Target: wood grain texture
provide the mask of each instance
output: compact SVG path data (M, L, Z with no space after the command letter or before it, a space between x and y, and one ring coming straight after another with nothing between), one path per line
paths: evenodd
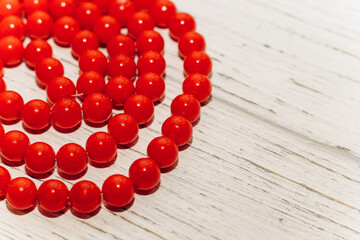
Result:
M97 215L88 219L78 219L69 211L57 218L45 218L37 209L25 215L18 216L9 212L4 201L0 203L0 239L278 239L360 239L360 35L360 2L356 0L272 0L229 0L225 1L205 0L175 1L179 10L188 12L196 17L198 31L207 39L207 50L214 63L212 78L213 88L212 102L202 108L201 121L194 129L194 137L190 148L180 153L179 164L175 170L162 175L161 186L155 194L146 196L137 195L133 206L127 211L115 213L103 207ZM87 173L83 178L93 180L100 186L107 176L116 173L126 174L131 162L145 155L148 142L160 134L161 123L170 115L169 107L172 98L181 93L181 84L183 80L182 63L177 54L177 45L168 38L167 31L160 30L166 40L166 97L162 104L156 106L154 122L147 128L141 129L139 141L132 149L119 150L117 162L109 168L97 169L90 166ZM15 69L5 69L5 79L9 88L19 91L27 101L33 98L45 99L45 92L36 86L33 72L22 65ZM106 128L95 129L83 124L81 128L71 134L61 134L52 129L41 135L29 135L32 141L47 141L57 150L65 143L74 142L83 145L90 134ZM78 68L68 49L56 47L50 39L56 55L64 63L66 75L75 81L78 76ZM24 176L24 166L10 169L13 176ZM22 129L21 124L5 126L6 130ZM74 181L65 181L70 188ZM51 178L58 178L56 171ZM42 181L36 180L37 187Z

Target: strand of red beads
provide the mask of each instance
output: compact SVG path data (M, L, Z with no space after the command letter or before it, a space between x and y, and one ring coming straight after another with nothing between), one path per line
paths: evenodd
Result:
M80 181L74 184L70 191L63 182L56 180L47 180L37 189L32 180L23 176L12 180L9 173L4 167L0 167L0 198L6 197L7 203L16 210L25 210L33 208L37 202L42 209L48 212L60 212L67 208L69 204L74 211L80 213L92 213L100 207L102 198L109 208L124 207L133 201L135 190L148 191L156 187L160 181L161 169L171 167L178 160L178 147L188 143L192 136L192 124L199 119L201 104L207 102L211 94L211 83L208 77L212 68L212 61L205 52L205 40L199 33L195 32L196 24L192 16L186 13L177 12L175 5L169 0L31 0L1 0L0 8L0 120L9 124L21 120L25 128L31 131L43 131L51 126L57 129L74 131L83 119L91 125L107 124L108 132L96 132L88 138L85 149L79 145L72 143L62 146L56 154L51 146L43 142L38 142L31 144L26 134L20 131L10 131L5 133L0 123L0 152L4 163L15 164L24 161L29 174L34 177L46 174L51 175L56 163L60 176L70 178L82 173L87 167L88 162L95 164L109 164L116 159L117 145L130 145L138 138L139 125L146 125L152 120L154 112L154 102L162 101L165 90L164 74L166 64L162 55L164 48L164 39L154 28L169 28L171 38L178 42L179 54L184 60L184 71L187 76L183 83L183 93L173 100L171 106L172 116L165 120L162 126L162 136L153 139L149 144L147 150L148 158L142 158L133 162L129 170L129 177L117 174L111 176L106 179L101 189L91 181ZM7 90L2 76L4 67L14 67L24 60L29 68L35 70L37 83L46 90L48 102L37 99L25 103L17 92ZM52 36L58 46L71 47L73 56L77 59L82 73L75 84L64 76L64 68L60 61L52 57L52 49L46 40ZM112 116L113 107L125 109L123 113ZM22 42L27 35L33 40L24 48ZM106 46L109 59L99 50L99 46ZM120 34L121 28L127 28L128 35ZM81 99L82 107L75 99ZM23 20L22 15L26 16L26 25ZM133 59L138 54L137 64Z

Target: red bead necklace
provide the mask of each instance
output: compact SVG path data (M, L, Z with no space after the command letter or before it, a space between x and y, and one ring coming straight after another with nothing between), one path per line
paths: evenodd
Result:
M88 138L85 149L78 144L70 143L63 146L56 153L48 143L38 142L31 144L26 134L20 131L5 132L3 127L0 123L0 152L4 162L15 165L24 160L28 175L35 177L52 174L56 164L59 175L66 179L74 179L86 169L88 162L108 166L117 158L117 145L132 145L138 137L139 125L149 124L154 116L154 103L163 100L165 89L164 75L166 63L162 54L164 50L164 39L153 27L169 28L171 38L178 42L179 54L184 60L184 71L187 76L183 83L183 93L175 98L171 104L172 116L165 120L161 128L162 135L152 140L147 147L148 158L142 158L133 162L127 176L116 174L109 177L105 180L101 189L91 181L80 181L74 184L70 191L63 182L56 180L47 180L37 189L32 180L24 177L12 179L5 168L0 166L0 198L6 197L7 203L16 210L25 210L33 208L37 202L43 210L50 212L60 212L66 209L69 204L76 213L91 213L100 208L102 198L109 209L123 207L132 201L136 190L149 191L155 188L160 182L161 169L173 166L178 158L178 147L190 142L192 135L192 124L199 119L201 105L210 98L212 87L208 77L212 68L212 61L205 52L205 40L199 33L195 32L196 22L190 14L177 12L175 5L169 0L113 0L109 1L81 0L1 0L0 8L0 120L9 124L15 121L22 120L24 127L32 131L43 131L52 126L58 129L72 131L76 130L82 120L95 127L100 124L107 124L108 132L96 132ZM37 83L46 89L47 102L37 99L25 103L17 92L7 90L3 78L3 68L16 66L23 61L35 71ZM72 80L64 77L64 69L60 61L52 57L52 49L45 39L53 36L55 43L63 47L71 47L73 56L78 60L81 73L75 86ZM113 116L112 108L123 108L125 112ZM100 45L106 47L110 60L98 49ZM24 49L23 42L27 35L33 39ZM122 27L127 27L128 35L119 34ZM23 10L27 19L26 26L21 18ZM136 64L134 60L135 53L139 56ZM76 99L81 99L81 106ZM135 86L133 82L137 78Z

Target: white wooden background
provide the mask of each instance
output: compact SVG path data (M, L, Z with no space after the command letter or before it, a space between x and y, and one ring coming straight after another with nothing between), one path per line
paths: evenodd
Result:
M0 239L257 239L360 239L360 1L356 0L181 0L175 0L179 10L188 12L194 15L198 24L197 30L205 36L207 41L207 51L212 57L214 65L212 101L202 109L201 122L195 127L193 143L187 150L181 152L178 166L175 170L162 175L161 186L154 195L138 196L129 211L114 213L103 207L97 215L89 219L80 219L72 215L70 211L57 218L46 218L36 210L20 217L9 212L4 201L0 202ZM119 150L117 162L109 168L97 169L91 167L83 178L92 180L100 185L109 174L119 173L126 174L131 162L145 155L147 143L154 137L159 135L161 124L169 115L169 106L174 96L181 93L182 63L176 53L176 44L168 39L166 30L161 32L166 35L167 85L166 100L156 107L155 119L151 126L140 130L140 140L132 149ZM5 78L9 88L19 91L27 101L33 98L45 99L45 93L36 86L33 73L22 65L15 69L6 69ZM76 132L64 135L52 129L42 135L30 135L32 141L47 141L57 150L64 143L75 142L84 145L88 135L99 130L84 125ZM55 54L64 64L67 76L75 80L78 75L76 61L70 56L70 50L54 47ZM10 169L13 176L24 176L24 166ZM23 128L18 124L14 126L6 126L6 130ZM69 188L75 181L67 181ZM59 177L55 171L53 178ZM38 187L41 181L35 181Z

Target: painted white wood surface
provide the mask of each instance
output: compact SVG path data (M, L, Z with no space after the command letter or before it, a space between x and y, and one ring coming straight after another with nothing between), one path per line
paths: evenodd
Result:
M162 175L161 185L156 193L146 196L137 195L133 206L127 211L115 213L103 207L97 215L89 219L80 219L72 215L70 211L57 218L46 218L36 210L20 217L9 212L4 201L0 202L0 239L356 239L360 239L360 16L360 0L229 0L225 1L205 0L184 0L175 2L179 10L188 12L195 16L198 25L197 30L204 35L207 41L207 51L213 59L214 67L212 79L214 89L212 101L202 109L201 122L195 127L193 143L187 150L181 152L178 166L175 170ZM109 168L101 169L90 167L83 179L90 179L101 185L106 177L115 173L126 174L131 162L145 155L147 143L154 137L160 134L161 123L169 116L171 99L181 92L181 85L183 78L182 63L177 55L176 44L168 39L166 31L161 31L166 37L166 58L167 62L166 79L167 89L165 101L156 107L155 119L151 126L141 130L139 142L131 149L119 150L117 162ZM15 69L6 69L5 78L9 88L19 91L27 101L33 98L45 99L45 93L36 86L33 72L22 65ZM61 134L52 129L41 135L29 135L32 141L47 141L56 149L67 142L74 142L84 145L89 134L104 129L95 129L83 124L80 129L70 134ZM55 54L64 64L67 76L76 81L78 74L76 61L70 56L70 50L57 47L53 43ZM10 169L13 176L24 176L24 166ZM23 129L18 123L5 129ZM69 188L75 181L67 181ZM51 178L58 178L56 171ZM37 187L42 183L36 180Z

